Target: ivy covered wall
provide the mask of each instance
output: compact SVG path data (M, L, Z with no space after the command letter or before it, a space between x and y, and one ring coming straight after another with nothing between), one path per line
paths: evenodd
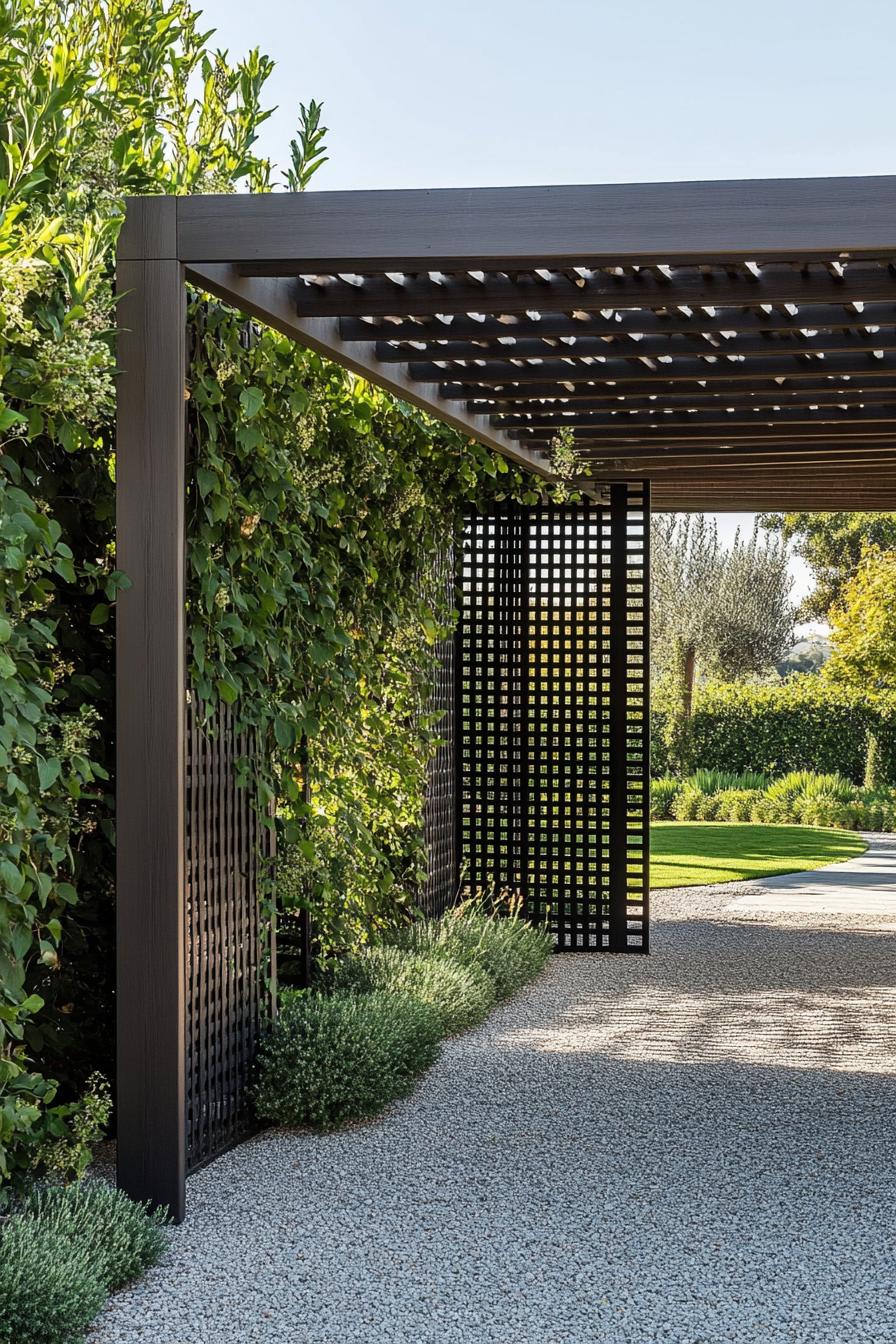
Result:
M116 594L128 580L116 570L114 551L114 253L125 195L304 187L321 149L308 121L282 183L254 149L270 62L256 51L237 63L217 54L184 0L0 0L0 492L0 1192L49 1158L78 1161L79 1113L57 1103L77 1095L90 1068L111 1069L114 867L112 651ZM312 880L319 926L332 941L348 940L413 899L421 861L419 825L425 762L437 729L421 719L434 643L449 617L429 576L468 499L527 488L501 461L288 342L195 295L191 305L189 623L192 678L208 717L223 698L272 745L257 785L279 800L284 839L294 843L303 885ZM302 734L309 738L316 785L311 819L299 815L296 781Z

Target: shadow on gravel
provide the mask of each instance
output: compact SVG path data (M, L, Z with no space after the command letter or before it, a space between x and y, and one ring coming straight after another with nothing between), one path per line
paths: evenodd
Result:
M658 923L651 959L619 958L610 963L582 958L571 980L582 994L571 993L566 1009L545 1026L509 1033L506 1040L551 1052L587 1051L629 1061L692 1064L724 1061L766 1067L888 1074L896 1072L896 931L778 924L724 917Z

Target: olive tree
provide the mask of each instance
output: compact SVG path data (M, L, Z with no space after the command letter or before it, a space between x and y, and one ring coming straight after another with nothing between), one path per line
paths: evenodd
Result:
M738 531L730 548L721 546L716 525L705 515L670 515L652 519L651 660L658 701L666 712L669 756L680 769L687 767L689 723L698 671L732 679L772 669L792 640L795 617L786 545L782 540L761 534L757 525L747 539Z

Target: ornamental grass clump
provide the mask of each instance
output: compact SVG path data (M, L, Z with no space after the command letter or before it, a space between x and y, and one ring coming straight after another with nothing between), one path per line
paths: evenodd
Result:
M745 771L737 772L712 769L697 769L685 782L706 794L715 794L733 789L765 790L770 782L768 775L754 771Z
M667 820L672 818L672 808L676 798L682 787L682 780L667 776L650 780L649 788L650 806L650 820Z
M502 1001L538 975L551 953L553 944L548 930L523 920L516 906L510 907L507 914L491 914L477 901L468 901L450 910L437 920L421 920L392 935L392 940L407 950L451 959L467 966L476 966L487 974L493 985L496 999Z
M435 956L394 947L378 946L344 958L334 968L331 981L335 988L367 992L378 990L409 995L427 1004L438 1014L442 1034L449 1037L483 1022L496 1001L491 979L482 968L474 964L464 965L446 956Z
M305 1125L325 1130L374 1115L391 1101L410 1093L416 1080L437 1058L442 1033L440 1016L432 1006L411 995L380 991L337 990L328 994L313 992L288 995L272 1031L260 1049L254 1100L258 1117L286 1125Z

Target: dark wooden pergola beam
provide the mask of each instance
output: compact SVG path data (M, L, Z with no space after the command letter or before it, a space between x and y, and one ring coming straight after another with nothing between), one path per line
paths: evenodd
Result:
M848 281L819 267L810 270L778 265L765 267L759 276L705 273L693 267L674 272L670 280L649 270L620 276L599 272L579 286L562 273L548 280L524 273L512 279L504 275L485 275L482 281L447 275L439 282L409 274L399 283L373 275L357 286L335 278L321 283L301 280L296 299L300 316L396 316L449 314L593 311L609 308L654 309L680 305L756 307L763 304L817 302L893 302L896 297L896 274L891 266L869 263L850 264Z
M668 411L662 408L651 410L621 408L611 411L583 411L575 407L522 413L493 414L489 419L496 428L509 431L519 430L555 429L566 426L579 430L598 428L627 433L661 433L667 429L699 428L699 432L713 430L722 435L747 428L759 433L766 429L799 425L832 426L845 431L878 425L892 426L896 417L896 403L886 403L842 409L837 406L825 406L813 411L803 407L784 407L779 410L747 409L734 411L693 409Z
M466 403L469 411L480 414L551 414L566 411L573 413L616 410L656 411L668 405L680 412L684 408L712 410L721 415L729 407L742 411L763 410L773 411L775 407L790 408L830 407L886 404L896 406L896 387L848 390L806 392L785 389L767 393L751 392L729 394L707 391L692 392L681 390L681 385L675 385L679 390L656 395L620 393L609 388L603 393L584 387L552 397L530 398L526 396L479 398Z
M802 355L754 357L739 362L708 351L707 358L678 357L667 363L656 363L652 371L634 352L629 357L611 356L592 364L547 358L540 363L516 364L510 361L489 359L487 363L447 367L435 362L409 362L410 378L431 383L453 383L463 388L496 384L502 386L532 382L620 384L627 382L643 383L653 377L659 382L676 381L725 381L754 380L757 376L784 377L843 375L859 379L894 376L896 372L896 354L884 354L880 359L865 353L833 355L817 359Z
M519 338L512 344L483 346L471 341L447 341L441 344L431 344L422 352L407 342L395 345L383 340L374 343L376 358L385 363L406 363L412 360L467 361L500 355L507 358L541 360L559 357L577 359L617 356L658 359L690 355L713 356L759 355L777 357L812 354L850 354L866 357L877 351L896 351L896 329L885 329L871 335L849 330L806 336L800 334L756 335L726 338L711 332L712 340L700 335L648 336L638 341L620 332L619 337L579 336L573 344L553 340L549 343L538 337Z
M875 257L896 249L896 176L615 184L588 186L366 191L181 198L178 214L178 249L183 262L237 262L249 272L284 275L305 270L322 271L552 267L746 259L759 260L787 257Z
M754 443L799 442L863 444L889 441L893 436L893 426L883 425L846 432L845 427L824 426L789 424L779 428L771 426L755 430L749 427L734 427L722 432L714 426L675 429L658 426L655 433L647 429L626 433L622 430L599 433L590 428L575 433L575 444L580 450L592 446L596 448L629 447L638 449L662 446L671 451L686 444L710 443L722 447ZM508 432L533 445L548 444L554 437L557 430L544 428L532 430L516 429Z
M793 453L739 454L727 458L713 455L685 455L671 459L653 458L646 456L628 459L605 458L599 461L600 479L606 474L643 475L649 468L658 479L667 480L671 472L676 478L689 473L718 476L724 480L731 471L743 473L744 479L767 472L771 466L787 466L791 480L812 481L824 473L838 473L842 476L872 468L878 473L877 483L896 468L896 444L885 452L865 457L843 457L836 455L811 457L801 462Z
M835 394L842 391L852 396L874 389L887 389L896 386L896 370L891 370L889 378L884 375L865 378L858 374L804 377L800 374L772 375L714 379L686 378L669 382L665 376L654 377L645 366L635 379L613 380L590 379L555 382L535 382L516 385L505 383L452 382L440 384L440 397L446 401L502 402L514 406L519 400L588 397L652 397L663 403L669 396L690 397L693 393L735 397L752 393L770 394L780 396L828 392Z
M877 511L896 512L896 489L888 488L879 492L853 488L837 483L808 492L804 489L780 491L767 487L749 486L739 493L736 489L726 490L713 481L702 484L689 482L678 488L659 486L656 501L652 506L654 512L779 512L802 511L820 512Z
M600 312L549 313L533 318L524 313L501 317L487 316L472 318L465 314L453 315L450 322L429 318L367 321L359 318L340 318L340 334L344 340L399 340L424 343L442 340L480 341L498 345L507 338L532 337L555 340L563 337L689 334L722 330L739 333L798 332L804 329L832 330L896 325L896 304L883 302L868 304L861 313L844 299L838 303L800 305L798 313L792 314L781 304L766 312L753 307L716 307L711 318L699 305L684 313L677 305L657 311L645 309L616 309L606 316Z

